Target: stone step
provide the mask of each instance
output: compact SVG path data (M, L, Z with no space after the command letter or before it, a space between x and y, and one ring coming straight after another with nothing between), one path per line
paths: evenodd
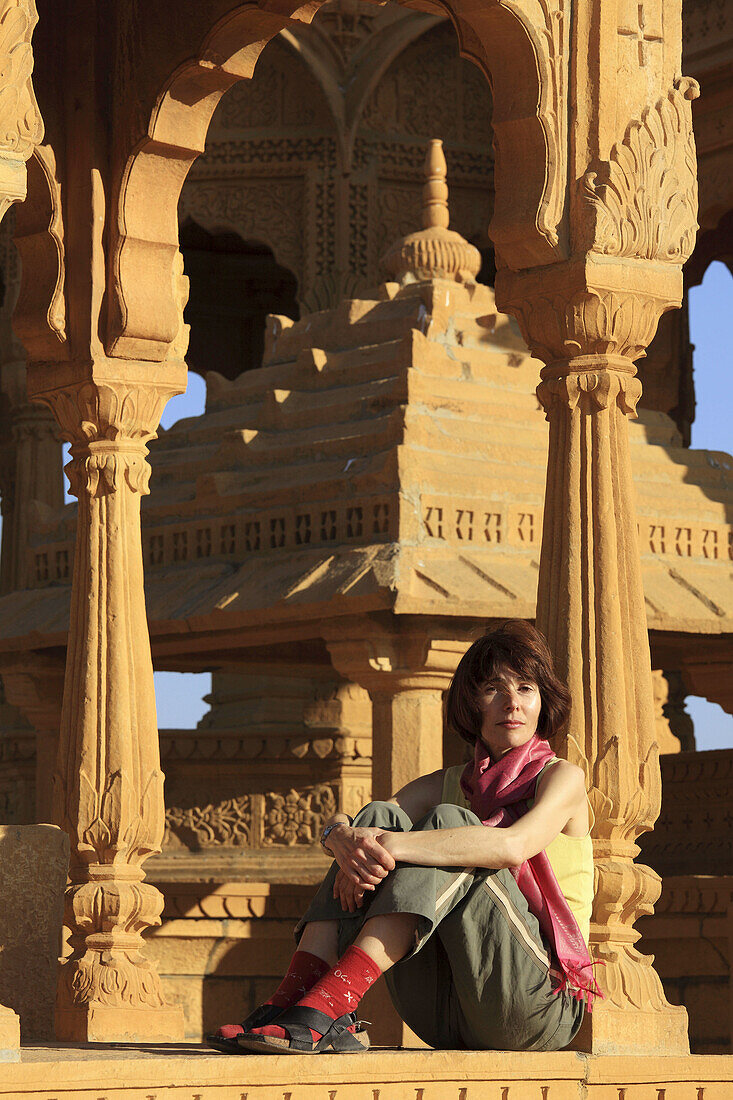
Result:
M642 1057L581 1055L572 1052L536 1053L373 1049L365 1054L306 1056L226 1056L196 1045L147 1043L92 1046L38 1046L22 1048L20 1062L3 1064L0 1074L0 1097L29 1100L174 1100L577 1100L657 1100L665 1096L670 1100L729 1100L733 1086L733 1056Z

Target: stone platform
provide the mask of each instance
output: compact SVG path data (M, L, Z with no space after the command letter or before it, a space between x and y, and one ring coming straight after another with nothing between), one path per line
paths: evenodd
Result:
M24 1047L20 1062L0 1064L0 1097L45 1100L574 1100L728 1100L733 1094L733 1056L646 1057L590 1056L567 1052L545 1054L393 1050L380 1047L359 1055L291 1056L224 1056L195 1045L99 1045L84 1048L70 1045Z

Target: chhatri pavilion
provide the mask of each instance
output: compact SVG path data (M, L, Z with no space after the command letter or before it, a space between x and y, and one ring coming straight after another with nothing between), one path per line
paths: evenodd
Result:
M0 1097L393 1100L723 1098L733 1090L733 749L698 752L684 697L700 694L733 713L732 457L689 447L695 400L686 298L712 261L733 256L733 3L536 0L281 3L49 2L1 2L5 126L0 136L0 491L3 519L0 590ZM261 1001L289 958L294 923L329 863L318 842L323 822L462 756L443 728L443 696L460 657L489 620L531 619L545 632L574 701L559 753L583 767L594 815L595 900L590 944L604 996L569 1050L550 1054L429 1051L397 1017L378 985L364 1004L377 1052L334 1059L228 1058L200 1046L203 1033ZM158 730L152 670L212 673L209 709L194 730ZM206 377L206 411L159 430L165 402L185 389L187 369ZM62 441L70 445L66 474L74 503L64 501Z

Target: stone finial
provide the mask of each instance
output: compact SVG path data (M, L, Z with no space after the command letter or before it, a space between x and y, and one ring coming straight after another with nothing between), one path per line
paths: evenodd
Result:
M428 280L434 278L452 279L459 282L474 282L481 266L481 255L477 249L456 232L449 229L448 188L446 182L447 168L441 139L432 139L428 150L425 167L426 182L423 189L422 230L404 237L389 249L382 259L382 266L389 278L403 283Z

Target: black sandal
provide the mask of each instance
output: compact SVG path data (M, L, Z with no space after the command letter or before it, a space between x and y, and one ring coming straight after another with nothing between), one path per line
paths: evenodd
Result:
M285 1029L290 1038L280 1038L249 1033L237 1037L236 1041L240 1048L259 1053L288 1054L351 1053L369 1050L369 1039L361 1021L357 1021L355 1013L346 1013L336 1020L315 1008L295 1006L284 1011L277 1021L277 1025ZM311 1029L321 1035L320 1039L313 1041ZM356 1024L356 1032L348 1031Z
M273 1004L263 1004L254 1009L241 1024L244 1033L250 1032L252 1028L262 1027L274 1022L285 1010ZM205 1036L204 1040L207 1045L218 1051L229 1054L241 1054L245 1051L238 1044L239 1035L228 1037L219 1036L216 1032Z

